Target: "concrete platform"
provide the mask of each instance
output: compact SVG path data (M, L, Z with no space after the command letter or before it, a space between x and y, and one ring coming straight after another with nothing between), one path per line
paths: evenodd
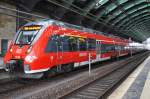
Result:
M2 80L10 78L10 74L9 76L8 73L4 72L2 73L0 73L0 83L1 81Z
M110 99L150 99L150 55L135 71L131 74L129 76L114 92L107 98Z
M4 69L3 64L3 57L0 57L0 69Z
M0 83L2 79L3 80L9 78L9 77L8 73L4 70L3 59L3 57L0 57Z

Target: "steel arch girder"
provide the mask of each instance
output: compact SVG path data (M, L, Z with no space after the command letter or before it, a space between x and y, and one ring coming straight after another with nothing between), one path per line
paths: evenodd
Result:
M150 17L146 17L148 18L145 18L136 22L136 26L137 24L138 25L145 22L150 21ZM124 29L127 29L128 30L134 26L135 26L135 24L132 24L128 27Z
M136 14L124 19L125 20L121 20L123 21L114 25L117 25L118 27L127 22L129 22L136 18L140 17L144 15L149 14L150 13L146 11L144 11L138 14Z
M138 5L133 6L125 10L126 13L130 13L131 11L133 13L137 11L133 11L133 12L132 11L134 9L134 10L138 8L141 8L144 9L144 8L147 8L147 6L144 5L145 3L143 2L143 3L137 4ZM122 17L125 14L123 12L116 16L116 17L113 18L113 19L109 20L109 22L111 22L112 23L113 21L117 20L119 17ZM145 7L142 6L145 6ZM143 8L142 7L143 7ZM140 9L139 9L140 10Z
M138 25L150 20L149 18L146 18L142 20L135 23ZM131 25L126 29L128 30L133 27L137 25L133 24Z
M150 18L150 15L144 15L146 16L141 16L136 18L131 22L129 22L125 25L122 26L122 28L124 28L128 27L133 24L137 24L138 20L140 21L141 20L144 18L148 18L146 17ZM120 28L121 28L121 27L120 26Z
M88 5L83 8L85 10L86 14L92 9L93 9L96 4L96 2L97 4L99 0L92 0L91 2L89 1L91 3L87 4Z
M150 10L150 6L143 8L139 10L135 11L134 12L129 14L126 16L122 18L118 21L116 22L112 22L116 25L122 23L122 21L123 21L129 17L131 17L138 14L143 13L145 11L146 11Z
M127 24L128 25L130 23L135 23L133 22L137 19L143 18L141 17L149 16L150 15L149 12L143 12L145 13L141 13L129 19L122 22L121 24L117 25L118 27L125 26Z
M128 29L127 30L130 28L134 26L136 26L142 24L143 23L144 25L145 22L150 20L150 18L148 17L143 19L142 19L138 21L134 24L132 24L124 29ZM137 25L135 25L135 24L136 24Z

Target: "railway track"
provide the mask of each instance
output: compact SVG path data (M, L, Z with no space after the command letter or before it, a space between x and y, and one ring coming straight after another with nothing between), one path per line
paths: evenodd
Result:
M18 90L16 89L21 88L26 85L19 83L14 80L11 80L6 82L0 83L0 88L1 86L0 90L0 94L7 93L14 90Z
M122 60L117 62L113 62L112 64L100 67L96 66L93 67L97 67L92 69L92 73L89 77L88 73L88 69L86 68L79 70L78 70L71 72L65 74L59 75L53 78L45 79L34 81L29 81L29 84L21 84L15 81L7 83L6 84L2 85L0 85L1 89L0 90L0 98L3 99L10 99L8 98L18 99L22 98L23 99L28 99L33 98L31 99L42 98L54 99L59 98L66 98L69 96L71 96L72 92L77 92L74 90L80 90L86 86L90 85L93 81L98 81L97 79L103 78L108 76L108 73L115 71L125 64L129 64L128 61L132 62L133 58L132 56L131 58L124 59L127 61ZM138 55L139 57L142 55L146 57L147 53L143 54L136 55L134 56L134 60ZM109 85L109 83L110 79L109 78L108 83ZM4 88L4 85L6 86ZM121 64L123 65L120 65Z
M62 97L60 98L63 99L103 99L107 98L108 94L116 87L119 82L120 85L120 82L128 76L137 66L138 65L146 58L144 57L140 57L136 58L137 63L136 61L135 63L135 59L134 62L131 62L127 64L127 65L122 68L118 68L118 69L110 73L109 73L103 77L99 79L97 79L97 80L74 91L73 92Z
M63 76L61 75L66 76L66 74L61 74L63 73L59 74L55 76L53 76L53 77L46 80L44 79L40 80L42 79L37 80L33 80L29 79L31 80L28 79L28 81L22 81L24 80L18 81L20 80L16 80L13 78L9 78L1 79L0 82L0 95L3 94L11 92L17 90L22 89L29 86L30 84L30 87L33 83L33 85L41 82L44 82L52 80L57 80L61 78ZM87 70L88 69L83 67L79 68L78 68L73 71L72 74L80 72ZM100 65L102 65L110 63L110 61L106 61L104 62L102 62L104 63ZM93 67L96 68L96 67L97 66ZM2 71L3 73L5 72L3 71ZM82 70L77 70L80 69ZM113 62L112 60L111 62Z
M30 84L35 84L36 82L36 84L40 82L43 82L51 80L56 80L61 78L63 74L63 76L65 76L68 74L62 73L60 74L59 74L47 80L43 79L45 80L41 79L43 80L39 79L41 80L35 80L37 81L33 80L25 81L26 82L22 81L19 81L12 78L8 78L2 79L0 81L0 88L1 86L0 90L0 94L6 93L17 90L17 89L22 88L29 85L29 84L32 85ZM89 69L85 67L79 67L81 68L76 68L72 73L72 74L79 73L83 71L85 71ZM112 62L114 62L114 60L110 60L102 62L101 66L104 65L108 64ZM97 68L99 66L101 65L96 66L92 67L92 69ZM5 72L6 73L3 69L0 74L3 73L3 76ZM121 57L121 59L125 59L127 57ZM80 69L82 70L79 70Z

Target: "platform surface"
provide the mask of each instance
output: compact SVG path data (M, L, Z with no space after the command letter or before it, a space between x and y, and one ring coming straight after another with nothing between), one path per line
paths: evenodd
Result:
M138 68L134 70L134 72L130 74L126 80L115 90L114 91L108 98L109 99L150 99L150 55Z
M3 59L3 57L0 57L0 81L6 78L10 78L9 77L8 73L4 70Z
M0 57L0 69L4 69L3 61L3 57Z

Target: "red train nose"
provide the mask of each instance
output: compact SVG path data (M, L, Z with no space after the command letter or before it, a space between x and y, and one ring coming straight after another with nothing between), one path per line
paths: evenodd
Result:
M26 55L27 55L27 51L29 47L29 45L25 45L20 47L19 45L14 45L16 46L13 46L11 50L13 51L9 52L12 54L12 58L17 59L23 59L23 61Z

